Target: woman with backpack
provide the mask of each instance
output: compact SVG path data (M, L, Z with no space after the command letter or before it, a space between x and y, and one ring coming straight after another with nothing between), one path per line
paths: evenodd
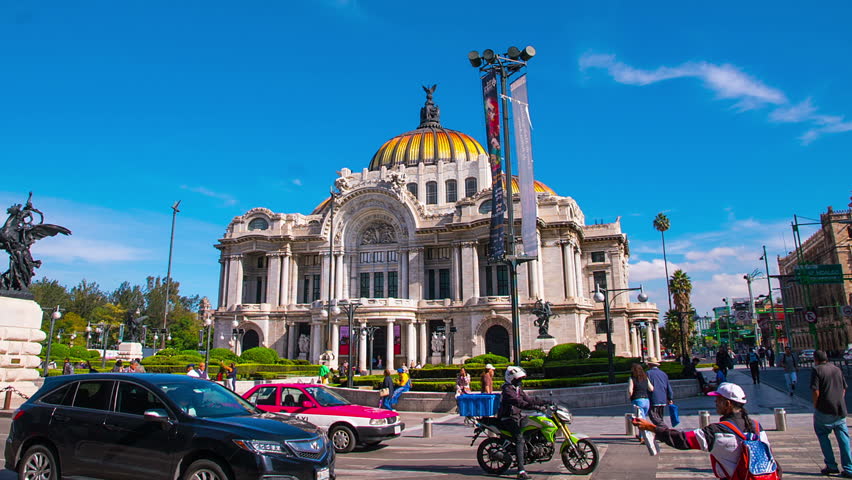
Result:
M726 480L746 480L751 479L772 480L781 479L781 473L772 455L767 435L760 427L757 422L750 419L745 408L746 397L742 387L732 383L722 383L716 391L707 394L715 397L716 409L721 416L720 422L711 424L705 427L689 431L683 431L669 428L664 425L656 425L644 419L637 418L633 420L634 425L641 429L655 432L657 439L679 450L695 449L710 452L711 467L716 478ZM761 465L757 464L756 460L761 460Z

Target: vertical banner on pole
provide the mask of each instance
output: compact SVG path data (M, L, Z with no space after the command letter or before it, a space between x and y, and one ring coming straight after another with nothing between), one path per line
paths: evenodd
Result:
M522 218L521 230L523 243L523 252L525 256L537 257L538 253L537 224L537 212L536 193L534 189L533 159L531 141L531 122L529 114L526 75L522 75L510 85L512 101L516 154L519 173L519 184Z
M492 178L492 209L489 244L489 258L494 259L502 258L505 252L504 218L505 208L504 187L502 167L502 156L500 138L500 117L496 74L492 71L482 77L483 96L485 111L487 147L489 154Z

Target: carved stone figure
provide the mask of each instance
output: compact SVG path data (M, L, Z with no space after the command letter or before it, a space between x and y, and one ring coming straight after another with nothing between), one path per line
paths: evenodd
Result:
M345 191L350 189L351 187L350 183L346 177L341 176L335 180L335 187L341 192L345 192Z
M552 303L543 301L539 298L534 305L532 312L538 318L533 322L539 329L538 339L553 338L548 332L549 326L549 321L551 317L559 316L552 313Z
M37 268L43 263L39 260L34 260L30 252L31 246L39 239L59 234L70 235L71 231L65 227L44 223L43 213L32 206L32 192L30 192L26 205L14 204L6 210L9 216L5 223L0 230L0 248L6 251L10 256L9 269L0 276L0 290L7 290L15 292L29 293L29 286ZM39 220L35 222L35 215L39 215Z
M433 333L431 341L431 350L433 356L438 356L444 352L444 338L441 336Z
M310 344L310 339L309 335L305 334L301 334L298 339L298 348L300 354L306 354L309 352Z
M406 173L398 171L394 171L389 173L388 178L388 182L392 190L398 194L401 193L406 182Z
M143 323L149 316L144 316L133 318L135 317L131 314L125 323L125 327L124 331L128 338L128 342L139 342L142 338L142 327Z
M377 223L365 229L361 239L361 245L380 244L388 244L397 242L396 233L395 229L390 225L386 223Z
M420 128L431 127L440 127L440 109L433 101L433 95L438 85L434 85L430 88L423 85L423 89L427 96L426 104L421 108L420 117L421 121Z

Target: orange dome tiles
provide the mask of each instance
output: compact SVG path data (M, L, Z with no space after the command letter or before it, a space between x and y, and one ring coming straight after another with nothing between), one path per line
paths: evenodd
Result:
M434 128L428 127L418 129L395 137L385 143L375 154L370 164L370 170L377 170L384 166L390 168L400 164L408 166L415 166L420 163L434 164L439 161L452 162L468 161L477 159L479 155L485 153L483 147L474 139L463 133L442 128Z

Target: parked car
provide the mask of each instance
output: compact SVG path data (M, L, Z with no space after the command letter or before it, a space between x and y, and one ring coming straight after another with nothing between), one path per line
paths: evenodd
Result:
M357 444L375 445L385 440L399 437L405 426L395 411L352 404L340 395L322 385L302 384L262 384L254 387L245 393L243 397L264 411L290 414L325 429L337 453L350 453Z
M14 413L5 448L5 468L18 470L19 478L39 478L54 480L68 476L110 479L129 478L152 480L225 480L275 478L310 480L334 480L335 453L324 433L315 426L295 418L261 411L221 385L191 377L163 374L108 374L49 376L42 387Z
M799 357L799 361L809 362L813 362L814 358L814 354L815 350L813 349L805 349L800 352Z

